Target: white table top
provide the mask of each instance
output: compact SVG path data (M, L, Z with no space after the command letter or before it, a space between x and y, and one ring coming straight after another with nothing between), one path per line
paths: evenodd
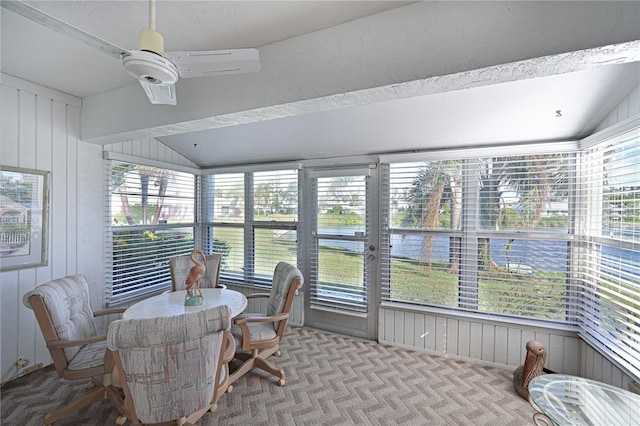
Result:
M202 291L204 297L202 305L192 306L184 306L186 291L182 290L160 294L138 302L126 309L122 317L124 319L138 319L170 316L174 316L222 305L230 306L232 318L243 312L247 306L247 300L246 296L239 292L227 289L213 288L203 288Z

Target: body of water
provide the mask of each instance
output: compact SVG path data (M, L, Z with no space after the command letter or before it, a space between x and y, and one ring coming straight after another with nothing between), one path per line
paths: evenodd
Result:
M505 267L507 263L525 265L530 267L534 270L540 270L556 272L567 272L569 263L568 248L568 242L564 241L523 240L512 240L501 238L492 238L490 242L490 251L491 259L501 267ZM425 237L418 235L391 234L391 256L396 257L403 257L418 259L422 258L422 247ZM602 247L602 262L612 265L616 265L619 270L637 274L638 265L640 265L640 253L611 247ZM448 262L450 250L450 237L438 236L433 239L431 254L432 260ZM324 239L319 242L323 245L328 245L358 252L363 252L364 244L360 242ZM351 235L362 229L351 229L344 227L339 229L322 230L327 233Z

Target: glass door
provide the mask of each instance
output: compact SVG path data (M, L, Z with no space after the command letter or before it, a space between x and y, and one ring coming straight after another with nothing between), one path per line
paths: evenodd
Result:
M306 299L305 323L309 326L373 340L377 335L376 324L374 283L377 258L376 226L372 226L375 209L370 195L376 181L371 176L376 171L375 166L334 170L312 170L309 174L310 214L311 220L309 232L310 249L309 253L310 279L308 295Z

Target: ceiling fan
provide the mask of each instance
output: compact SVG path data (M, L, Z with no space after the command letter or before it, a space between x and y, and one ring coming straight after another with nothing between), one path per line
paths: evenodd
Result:
M1 5L7 9L19 14L26 18L90 46L120 60L125 70L138 80L152 104L177 105L175 84L179 78L188 78L256 72L261 69L258 49L249 48L221 50L164 52L163 36L155 30L155 0L149 0L149 28L145 28L140 31L138 50L127 50L75 27L21 1L1 0Z

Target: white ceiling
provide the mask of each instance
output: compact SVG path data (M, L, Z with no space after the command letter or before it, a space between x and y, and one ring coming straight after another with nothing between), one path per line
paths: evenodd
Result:
M412 80L397 76L399 64L387 63L389 79L378 83L390 96L363 96L364 91L371 95L376 87L349 87L336 73L336 91L325 90L316 97L323 102L296 111L245 120L243 124L190 127L177 131L178 126L154 136L201 167L320 158L517 142L558 140L581 137L589 133L638 82L639 70L636 57L606 66L588 58L589 53L580 56L580 67L549 65L554 59L546 60L545 66L554 70L540 72L534 63L527 63L525 71L519 58L491 52L498 59L468 60L482 71L487 63L507 65L489 70L482 85L447 82L448 75L460 80L455 68L445 64L453 59L443 56L432 75L418 76ZM166 51L258 47L264 62L269 64L275 50L309 41L314 45L305 55L313 54L324 34L346 34L345 25L363 39L382 26L380 22L396 22L404 11L409 16L427 6L395 1L231 1L157 1L157 29L164 35ZM116 60L1 8L2 72L82 98L95 100L104 94L141 90ZM138 31L148 24L147 1L42 1L29 3L77 27L126 49L136 48ZM177 85L179 105L189 103L186 93L198 92L191 80ZM150 117L183 114L183 109L155 109L148 108ZM523 44L523 48L538 52L536 44L545 40L534 40ZM286 88L294 92L308 91L317 82L309 80L304 88ZM617 38L589 41L595 46L604 46ZM362 76L377 81L373 70L361 69ZM286 104L278 102L264 108L274 111ZM357 19L382 12L377 20ZM397 43L410 45L412 40L403 40L396 33ZM375 67L385 58L372 58L370 66ZM219 80L235 84L246 80ZM564 56L562 62L572 61L572 56ZM180 117L177 122L189 122L188 118ZM149 129L161 127L150 122ZM411 95L399 95L404 89ZM329 101L325 93L334 93ZM421 90L407 90L417 85ZM328 101L337 104L327 108Z
M389 1L179 1L157 0L156 5L156 28L164 37L165 51L206 50L259 47L403 5L410 2ZM105 92L131 84L133 80L117 60L1 8L2 16L2 72L16 76L79 97ZM147 0L122 1L118 0L104 1L94 0L66 1L29 1L25 2L65 22L125 49L137 49L139 32L149 24L149 9Z
M195 132L162 137L161 141L186 157L199 159L200 166L207 167L223 165L215 155L209 156L207 152L223 152L226 164L258 163L268 161L300 160L335 157L337 152L344 156L472 146L541 141L557 141L587 136L610 109L633 87L630 82L638 83L639 67L636 63L600 68L463 90L459 90L296 116ZM233 150L224 150L231 145Z

